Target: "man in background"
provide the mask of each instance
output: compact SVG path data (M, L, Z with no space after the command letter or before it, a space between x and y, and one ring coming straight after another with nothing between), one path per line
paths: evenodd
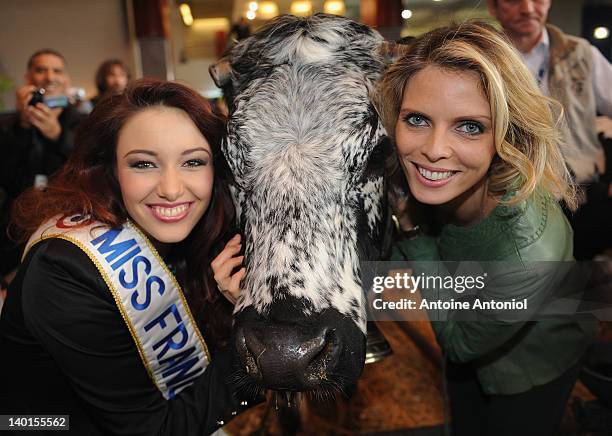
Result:
M101 98L107 95L114 95L121 94L127 86L130 79L130 73L126 64L122 61L118 59L108 59L99 66L96 72L95 81L98 92L96 96L91 99L91 103L95 106Z
M50 49L36 51L28 61L24 84L16 90L16 104L17 118L13 126L14 141L10 151L11 156L20 163L20 173L25 169L26 173L19 177L21 185L16 189L20 191L31 186L43 187L46 183L46 179L64 164L73 146L75 129L80 118L73 106L69 104L66 96L69 80L64 57L57 51ZM53 106L43 101L32 104L32 99L37 90L42 90L44 100L56 99Z
M0 186L6 195L0 215L0 277L10 278L10 272L14 270L19 260L19 249L7 238L6 231L9 219L9 211L13 201L22 191L29 187L44 188L49 177L65 163L73 147L75 130L82 116L68 100L66 93L69 82L65 59L58 51L51 49L43 49L32 54L28 60L25 76L25 83L16 90L16 117L2 141L0 165Z
M552 0L488 0L489 11L500 23L509 38L521 54L525 63L537 81L542 92L558 101L564 108L565 124L562 128L563 141L561 148L567 163L576 180L585 189L586 201L574 215L567 215L574 229L576 259L590 259L600 251L610 247L612 212L610 181L612 174L606 174L606 159L602 145L597 135L596 118L598 114L612 118L612 67L599 50L584 39L565 34L559 28L546 23Z

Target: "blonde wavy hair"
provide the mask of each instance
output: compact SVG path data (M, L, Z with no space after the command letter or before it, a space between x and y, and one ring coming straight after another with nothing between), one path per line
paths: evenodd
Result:
M564 202L569 209L574 210L577 204L576 190L558 145L560 140L558 123L562 120L562 108L558 103L542 95L530 71L525 67L519 54L505 37L489 24L478 22L469 22L436 29L412 41L400 58L388 68L379 86L376 98L378 109L389 135L393 138L406 85L411 77L429 65L456 71L474 71L479 75L481 88L489 101L492 116L496 154L489 170L488 188L490 193L501 197L509 191L516 194L505 203L512 204L522 201L536 191L547 193ZM559 114L555 123L554 111Z

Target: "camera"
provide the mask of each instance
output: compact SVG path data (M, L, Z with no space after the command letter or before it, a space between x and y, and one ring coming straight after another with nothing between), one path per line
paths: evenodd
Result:
M45 89L41 88L33 92L29 105L34 106L39 103L44 103L47 107L52 108L66 108L69 104L69 100L67 96L63 95L51 96L45 97Z
M29 103L29 105L34 106L39 103L44 103L44 98L45 90L42 88L35 90L32 95L32 97Z

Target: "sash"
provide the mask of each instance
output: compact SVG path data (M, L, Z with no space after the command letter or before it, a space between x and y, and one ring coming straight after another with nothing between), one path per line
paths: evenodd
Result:
M120 228L112 229L101 223L92 221L86 216L76 215L71 217L55 217L44 224L35 232L27 243L25 253L36 243L49 238L60 238L77 245L93 262L104 279L131 334L145 367L154 383L166 399L170 399L194 382L203 372L210 360L208 349L194 320L179 284L148 239L135 225L128 221Z

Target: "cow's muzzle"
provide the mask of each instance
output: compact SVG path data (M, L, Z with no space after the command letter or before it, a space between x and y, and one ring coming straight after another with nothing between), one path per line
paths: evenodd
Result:
M235 327L235 343L244 371L256 384L265 389L293 391L315 391L320 389L345 391L348 386L355 383L362 370L364 355L364 336L352 321L344 319L346 325L340 325L336 322L314 322L310 316L307 323L297 318L293 321L264 319L257 316L238 317ZM329 321L329 316L317 317L319 321Z

